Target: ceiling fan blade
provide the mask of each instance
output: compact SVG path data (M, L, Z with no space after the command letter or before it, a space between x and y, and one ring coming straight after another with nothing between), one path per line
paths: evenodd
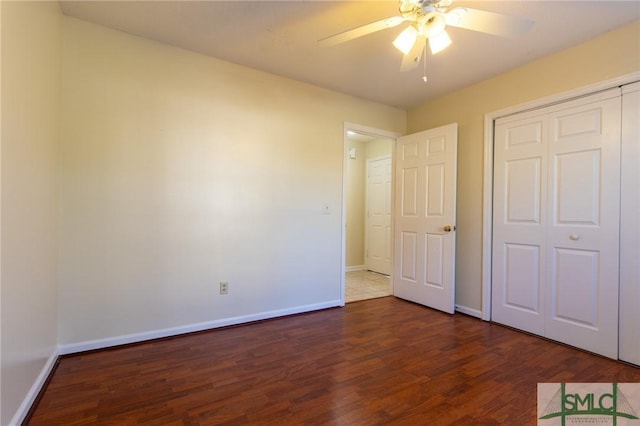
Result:
M447 12L446 16L447 25L481 32L504 37L518 37L529 31L535 21L529 19L481 10L459 7Z
M348 41L379 31L397 26L405 20L402 16L395 16L377 21L339 33L322 39L318 41L319 46L324 47L333 46Z
M426 37L423 35L419 35L416 40L412 48L403 58L401 66L401 72L409 71L416 68L420 62L422 56L426 46Z

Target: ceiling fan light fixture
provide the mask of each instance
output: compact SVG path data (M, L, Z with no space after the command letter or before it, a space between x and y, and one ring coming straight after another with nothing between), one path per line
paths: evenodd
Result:
M409 53L416 41L418 34L417 30L411 25L410 25L398 35L398 37L393 41L393 45L400 51L405 55Z
M444 30L439 34L429 38L429 44L432 54L436 54L447 48L452 42L447 32Z
M438 36L440 34L445 31L446 23L444 15L437 12L431 12L422 19L420 23L420 32L429 38Z

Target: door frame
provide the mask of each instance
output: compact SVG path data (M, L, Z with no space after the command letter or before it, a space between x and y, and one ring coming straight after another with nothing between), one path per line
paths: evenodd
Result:
M393 185L395 170L395 157L396 139L402 135L399 133L349 122L344 122L343 131L343 153L342 160L343 164L342 179L342 198L341 221L341 263L340 306L344 306L346 297L345 275L346 273L346 221L347 217L346 213L347 203L347 161L348 157L347 136L347 131L352 131L376 137L392 139L393 145L391 155L392 175L391 202L393 207L395 201L395 197ZM392 208L391 215L391 231L393 236L394 228L393 220L394 213ZM391 251L391 266L393 269L394 254L392 244ZM390 275L390 283L393 289L393 280Z
M481 318L486 321L491 321L492 249L493 230L492 226L493 216L493 184L494 164L493 160L494 134L494 123L498 118L526 111L549 106L559 103L593 94L640 80L640 71L628 74L538 99L488 113L484 117L483 182L482 231L482 262L481 266L482 292L482 307Z

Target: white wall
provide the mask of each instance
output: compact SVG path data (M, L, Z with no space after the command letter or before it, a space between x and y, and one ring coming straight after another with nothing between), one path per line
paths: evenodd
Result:
M344 121L404 133L406 112L224 62L66 17L63 38L61 206L60 344L66 345L215 321L261 313L337 305L340 298L343 131ZM218 281L230 281L229 295L218 295ZM332 214L322 215L322 203L329 203Z
M1 128L1 272L0 276L1 374L0 424L7 425L16 415L32 387L56 351L58 233L57 212L57 171L59 132L60 42L60 14L58 2L4 2L0 2L2 39L1 50L1 99L2 105Z

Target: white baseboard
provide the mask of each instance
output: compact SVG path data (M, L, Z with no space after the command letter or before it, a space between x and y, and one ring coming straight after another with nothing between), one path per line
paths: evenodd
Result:
M346 266L345 269L346 272L352 272L365 270L365 265L356 265L354 266Z
M462 305L455 305L455 311L471 316L476 317L482 319L482 311L475 309L470 308Z
M10 426L14 426L21 425L40 392L53 369L56 363L59 353L56 348L51 355L50 355L37 378L28 392L20 406L12 419L9 423Z
M332 301L316 304L300 306L279 310L269 311L255 314L240 316L170 328L113 337L63 345L59 346L58 351L60 355L65 355L92 350L102 349L114 346L140 342L148 340L173 336L188 333L201 331L267 319L341 306L340 300L334 300Z

